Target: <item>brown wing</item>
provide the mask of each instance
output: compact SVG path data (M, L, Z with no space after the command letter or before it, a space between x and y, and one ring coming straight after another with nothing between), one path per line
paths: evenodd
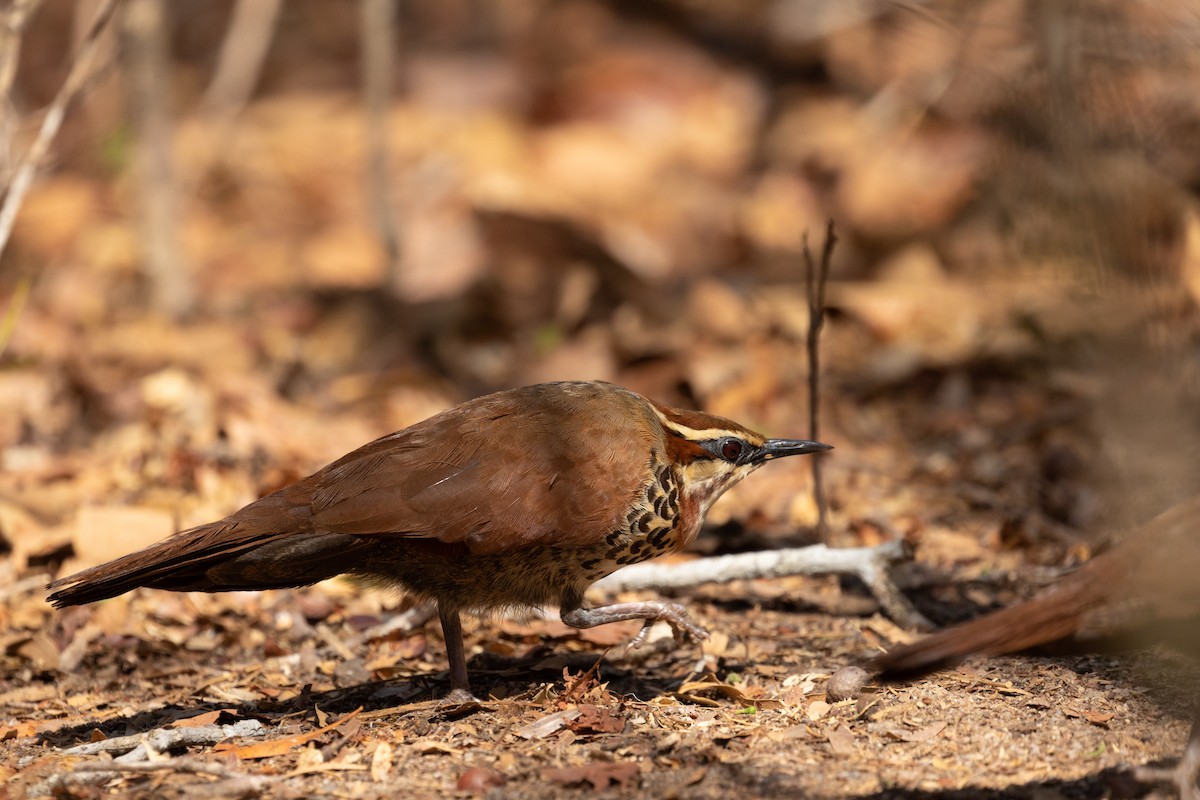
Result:
M639 397L609 384L582 383L533 386L480 398L359 448L318 472L219 521L187 530L145 549L54 582L50 601L59 606L90 602L143 586L177 590L217 591L300 586L357 569L372 553L379 536L419 537L464 544L474 553L492 553L533 545L575 545L596 541L618 526L641 489L658 422Z
M491 553L532 545L576 545L593 542L622 523L626 511L641 492L657 421L638 397L606 384L577 384L572 391L535 386L482 398L368 445L313 475L312 525L318 531L364 535L398 535L431 538L450 543L465 542L473 553Z

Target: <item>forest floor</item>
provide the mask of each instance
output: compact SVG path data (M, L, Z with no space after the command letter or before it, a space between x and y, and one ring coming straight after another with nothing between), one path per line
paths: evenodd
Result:
M405 598L335 580L301 590L208 595L145 591L59 612L44 601L47 581L229 513L376 437L485 391L553 379L608 379L675 406L704 408L775 436L808 436L804 234L818 247L828 218L839 226L822 351L820 438L837 446L824 462L832 545L859 546L906 538L916 557L894 571L899 586L935 624L954 622L1027 597L1153 511L1170 461L1142 428L1113 423L1109 340L1077 289L1112 279L1107 266L1079 275L1063 256L1078 219L1048 219L1048 209L1090 209L1064 171L1077 162L1116 194L1111 218L1083 218L1089 253L1143 253L1142 227L1150 224L1179 281L1146 318L1185 339L1198 327L1200 219L1193 206L1128 164L1020 150L978 120L1027 108L1020 94L946 91L935 111L904 87L944 84L936 62L1025 85L1027 68L960 45L951 29L914 14L909 28L846 24L803 53L802 90L783 91L753 65L709 53L699 38L621 16L619 3L554 3L505 51L406 51L404 91L390 112L392 175L405 262L389 274L365 195L366 135L356 92L355 25L334 19L352 4L313 3L287 23L345 46L322 51L287 28L262 92L241 112L235 137L221 141L204 115L181 112L173 152L183 186L179 239L197 299L184 320L157 313L142 265L127 141L101 124L120 104L101 80L77 129L64 131L62 162L38 178L0 270L0 310L13 318L0 357L0 797L546 797L1074 798L1168 796L1130 781L1126 766L1170 762L1182 751L1195 694L1195 666L1166 653L982 659L910 684L874 685L845 702L825 696L829 677L917 634L892 624L853 577L787 577L698 586L673 594L713 635L701 645L660 638L625 653L636 624L569 630L553 614L466 620L466 641L477 705L447 706L447 655L437 624L370 639L362 634L405 609ZM720 500L687 558L799 546L817 539L810 464L794 458L762 469ZM1127 433L1135 457L1156 456L1134 491L1111 475L1109 455ZM1129 405L1178 439L1150 390ZM1180 86L1178 74L1145 70L1137 87ZM1155 143L1155 154L1185 160L1195 147ZM1104 98L1117 82L1105 73L1088 86ZM1005 181L1051 176L1014 194ZM1121 118L1154 119L1153 109L1124 108Z

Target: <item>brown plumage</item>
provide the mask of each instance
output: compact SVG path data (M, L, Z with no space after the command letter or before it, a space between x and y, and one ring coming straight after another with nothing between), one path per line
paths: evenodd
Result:
M1146 524L1119 545L1062 578L1034 599L944 630L878 656L870 664L884 679L907 678L950 666L973 654L998 655L1055 643L1069 643L1072 649L1125 649L1161 644L1200 659L1200 497L1180 504ZM1170 777L1178 782L1184 797L1197 797L1196 780L1200 765L1200 703L1184 757Z
M727 419L669 408L609 383L566 382L530 386L478 398L363 446L317 472L218 521L187 530L143 550L53 582L50 601L58 607L98 601L140 587L205 592L299 587L344 573L395 586L438 603L451 665L452 686L458 696L469 695L459 616L464 611L558 603L567 624L584 627L626 619L666 620L679 632L705 635L678 606L665 603L630 603L589 610L581 607L586 586L621 566L684 547L697 534L708 506L725 490L771 458L829 449L805 440L769 440Z

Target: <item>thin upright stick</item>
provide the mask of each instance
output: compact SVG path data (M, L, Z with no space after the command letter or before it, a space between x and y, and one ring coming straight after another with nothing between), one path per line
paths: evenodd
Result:
M818 266L809 247L807 232L803 236L803 251L806 267L807 296L809 308L809 327L807 337L807 352L809 371L809 438L819 440L819 378L820 374L819 349L819 340L824 321L825 293L830 264L837 238L833 221L829 219L821 259ZM821 466L823 459L818 456L809 459L812 472L814 497L818 510L817 530L822 541L828 539L828 508L823 483Z
M17 214L31 185L37 169L45 157L52 141L61 127L68 107L78 94L92 74L92 66L98 49L97 45L100 35L111 19L116 5L116 0L106 0L94 19L82 42L65 81L44 117L35 140L24 155L15 171L0 211L0 254L2 254L10 237Z
M277 24L283 0L237 0L221 47L214 75L206 91L201 105L205 112L219 120L218 131L225 137L233 121L247 104L259 80Z
M13 0L4 11L0 12L0 183L7 182L11 171L10 152L11 142L16 130L14 105L11 98L11 90L15 78L24 29L29 19L40 4L42 0Z
M397 0L362 0L362 70L366 116L368 155L367 175L370 206L376 229L385 253L388 287L394 291L398 284L401 253L399 233L392 204L388 166L388 114L392 98L392 74L395 61Z
M138 218L143 256L143 272L150 287L154 308L176 318L184 317L195 308L197 297L194 282L180 240L180 194L171 151L174 124L169 102L169 74L168 5L166 0L126 0L121 43L127 79L127 99L134 137L134 173L138 204Z

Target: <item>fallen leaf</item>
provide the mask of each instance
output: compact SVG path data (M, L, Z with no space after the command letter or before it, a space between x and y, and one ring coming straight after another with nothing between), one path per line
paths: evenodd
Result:
M38 671L50 671L57 670L59 666L59 650L52 640L43 633L35 633L27 641L15 648L15 653L30 663Z
M852 755L856 749L854 743L854 737L850 730L843 724L840 724L827 732L827 739L834 754L846 756Z
M309 771L324 764L326 759L320 748L311 743L301 751L296 761L295 771Z
M600 625L592 628L580 629L576 632L573 628L571 633L576 633L580 639L589 643L605 647L624 645L633 639L641 629L643 622L639 620L629 620L629 621Z
M422 657L427 652L428 644L426 636L422 633L389 643L387 649L365 664L365 669L369 672L376 672L390 669L403 662Z
M584 766L543 769L541 773L542 779L568 786L588 782L597 791L603 790L614 784L623 789L628 783L636 778L640 773L638 766L630 762L593 762Z
M571 722L568 727L576 733L621 733L625 727L625 718L614 715L608 708L601 708L591 703L578 706L579 716Z
M528 740L545 738L564 727L567 723L580 717L581 713L579 709L568 709L543 716L514 730L515 735Z
M420 754L435 754L458 755L463 752L463 749L440 741L429 739L419 739L407 745L411 749Z
M128 506L86 506L80 509L76 518L73 545L80 566L90 566L111 560L132 551L159 541L177 530L174 517L170 512L156 508ZM120 532L115 534L103 532Z
M36 703L55 697L59 693L56 685L52 683L33 683L28 685L19 687L6 692L0 693L0 706L9 706ZM13 649L27 638L25 634L13 638L13 646L0 641L0 649L5 650Z
M385 741L378 744L373 751L370 768L371 779L378 782L385 782L390 774L393 766L394 748L392 744Z
M710 632L709 638L701 642L701 651L706 656L717 658L724 656L728 648L730 639L728 634L722 631L715 630Z
M340 761L335 761L331 762L320 762L298 767L285 775L288 777L295 777L306 774L330 772L365 771L369 768L361 764L348 763Z
M945 721L938 721L927 725L915 731L903 733L900 738L904 741L912 743L917 743L927 741L933 738L946 728L948 723Z
M282 755L323 735L338 728L353 719L361 710L360 708L327 725L312 731L283 738L239 746L231 742L220 742L212 749L216 752L232 752L238 759L252 759L267 758Z
M171 723L171 727L179 728L182 727L193 727L213 724L217 724L218 719L224 714L237 718L238 716L236 709L219 709L199 714L194 716L178 719Z
M684 683L675 694L681 700L711 707L718 704L707 698L701 697L698 693L709 691L717 693L743 706L751 705L761 709L777 709L783 707L783 702L773 699L763 699L758 696L763 691L757 687L741 687L721 681L710 674L698 680Z
M494 770L484 767L473 767L468 769L461 775L456 783L457 790L480 795L486 794L493 788L505 785L506 780L502 774Z
M12 725L0 726L0 741L4 741L16 738L25 738L33 736L38 732L38 723L30 721L26 721Z
M1113 719L1115 714L1111 713L1090 711L1077 709L1070 707L1064 707L1063 712L1067 717L1074 718L1081 718L1094 725L1107 728L1107 723Z

